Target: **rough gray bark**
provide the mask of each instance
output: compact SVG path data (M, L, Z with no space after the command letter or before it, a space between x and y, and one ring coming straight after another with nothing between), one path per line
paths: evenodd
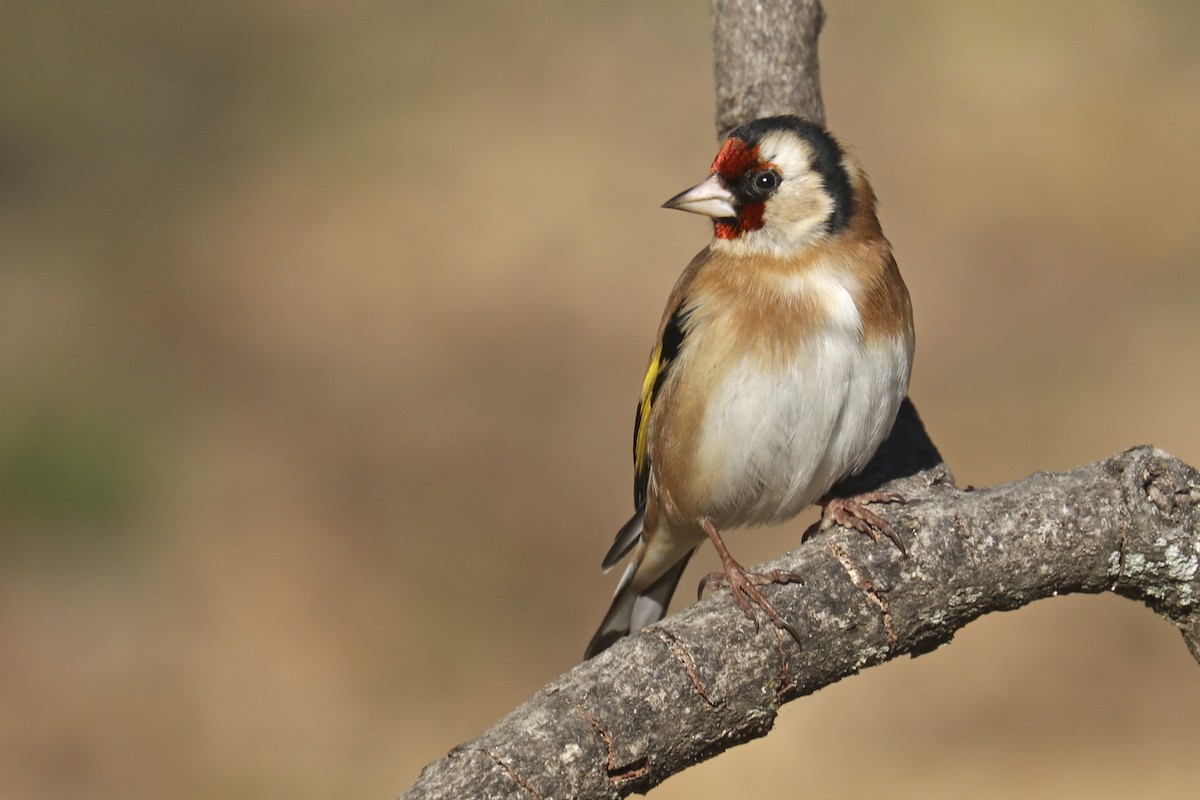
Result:
M894 430L862 476L838 488L844 494L881 486L906 496L906 504L884 507L884 514L902 535L911 556L848 531L822 533L764 568L800 572L805 584L767 587L772 603L801 630L803 647L767 623L756 632L723 591L629 638L555 680L484 733L427 766L403 798L616 798L647 790L676 772L770 731L780 705L902 654L918 655L947 643L958 629L987 612L1015 609L1038 599L1066 593L1111 591L1142 602L1180 628L1194 657L1200 658L1200 472L1160 451L1144 446L1066 473L1036 473L1012 484L976 491L958 489L910 403L906 401ZM824 15L818 0L712 0L719 133L763 115L789 111L823 121L815 43Z
M615 798L646 791L679 770L769 732L781 705L864 669L904 654L918 655L947 643L958 629L987 612L1014 609L1039 599L1069 593L1110 591L1142 602L1180 628L1193 655L1200 658L1200 472L1151 447L1139 447L1067 473L1036 473L1012 484L974 491L960 490L934 451L918 442L923 428L909 404L903 421L873 464L884 474L903 474L886 485L908 499L887 514L910 548L906 559L893 546L844 531L818 536L765 567L802 572L806 584L770 587L772 602L802 630L803 648L768 623L756 632L723 592L623 641L552 682L488 730L427 767L404 798Z
M716 121L718 139L724 139L727 133L739 125L760 117L786 113L793 113L824 124L825 118L821 93L817 41L826 16L819 0L711 0L711 21L717 106Z

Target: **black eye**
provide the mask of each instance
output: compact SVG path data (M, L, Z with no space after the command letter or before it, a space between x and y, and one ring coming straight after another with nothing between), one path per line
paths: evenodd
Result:
M757 174L751 178L749 187L750 193L760 199L764 199L772 194L779 187L781 180L781 176L773 170L768 170Z

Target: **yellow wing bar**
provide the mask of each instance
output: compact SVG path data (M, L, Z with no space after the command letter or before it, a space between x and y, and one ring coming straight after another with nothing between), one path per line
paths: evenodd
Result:
M638 424L635 436L634 456L635 464L635 473L641 476L646 466L646 458L648 431L655 387L661 364L662 346L661 341L655 350L644 379L638 409Z

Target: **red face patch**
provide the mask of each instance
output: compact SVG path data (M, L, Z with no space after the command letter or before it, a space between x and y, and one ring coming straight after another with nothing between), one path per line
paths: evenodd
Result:
M759 160L759 147L737 138L728 138L712 163L711 172L719 174L728 186L737 186L748 172L763 168ZM738 215L736 219L714 219L714 230L716 238L727 239L734 239L743 233L761 228L763 224L764 203L744 202L738 207Z
M731 182L739 178L758 161L759 155L758 147L736 138L728 138L712 163L711 172L719 173L726 181Z
M714 219L714 233L717 238L726 239L733 239L746 232L760 229L763 225L764 203L746 203L738 209L738 215L736 219Z

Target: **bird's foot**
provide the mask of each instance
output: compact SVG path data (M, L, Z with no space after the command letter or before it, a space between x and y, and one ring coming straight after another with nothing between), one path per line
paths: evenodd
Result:
M815 530L825 530L835 525L848 527L868 536L875 542L879 542L879 534L882 534L892 541L903 555L908 556L906 548L891 524L864 506L870 503L905 503L903 496L892 492L872 491L849 498L833 497L827 496L819 502L822 507L822 519L804 534L804 539Z
M786 632L798 643L802 643L797 629L784 619L780 613L757 587L774 584L803 583L802 576L794 572L779 570L760 572L748 572L730 555L714 525L708 520L703 520L702 525L712 540L723 563L724 571L711 573L701 580L698 591L698 598L709 588L728 588L734 602L754 625L755 631L759 631L759 621L755 606L767 615L776 627Z

